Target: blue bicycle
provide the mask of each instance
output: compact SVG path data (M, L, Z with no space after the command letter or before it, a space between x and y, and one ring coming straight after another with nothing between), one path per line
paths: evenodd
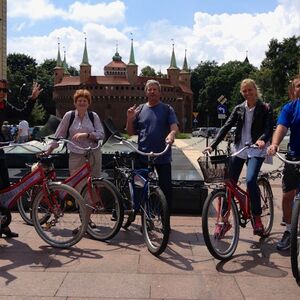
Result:
M160 255L167 248L170 230L170 217L167 203L165 196L160 188L157 184L157 178L153 168L153 163L156 157L164 154L170 148L169 144L161 153L145 153L138 150L133 143L116 136L120 143L130 147L135 152L129 153L121 152L116 152L114 158L115 162L114 175L115 184L119 191L122 197L124 205L124 215L123 228L127 229L131 223L135 221L136 215L141 212L142 233L147 246L150 253L156 256ZM148 157L148 168L138 169L134 167L135 158L137 153Z

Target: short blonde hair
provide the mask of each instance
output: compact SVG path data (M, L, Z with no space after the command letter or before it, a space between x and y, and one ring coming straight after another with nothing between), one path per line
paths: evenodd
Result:
M79 89L78 91L77 89L73 97L74 104L76 104L78 98L82 97L87 99L89 104L90 105L92 101L91 93L86 89Z
M242 90L243 86L247 85L251 85L256 91L257 98L262 98L262 95L259 88L254 80L249 78L247 78L243 80L242 81L240 85L240 91L242 94Z
M144 91L147 92L149 86L152 85L156 85L158 88L160 92L161 90L161 86L160 84L157 80L151 79L147 81L145 86Z

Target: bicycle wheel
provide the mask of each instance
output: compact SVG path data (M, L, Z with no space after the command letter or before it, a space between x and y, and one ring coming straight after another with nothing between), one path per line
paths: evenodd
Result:
M67 248L79 242L85 233L88 225L88 220L87 205L78 192L73 188L67 185L53 182L48 183L49 192L47 198L42 190L41 190L39 194L35 197L32 208L32 218L35 229L41 238L46 242L52 246L60 248ZM50 216L47 221L42 225L39 221L46 216Z
M300 258L299 254L300 232L300 219L299 221L300 213L300 199L297 195L294 201L292 213L291 230L291 263L293 275L299 286L300 284Z
M266 236L268 236L272 230L274 218L274 212L273 195L271 187L269 181L265 178L262 177L258 179L257 183L259 187L260 191L261 205L262 210L261 219L264 226Z
M88 226L87 231L93 238L98 240L103 241L113 238L119 231L121 227L123 221L124 213L123 206L120 195L114 184L109 181L105 179L99 178L93 178L92 181L92 185L93 199L90 199L90 195L88 191L88 185L83 190L82 195L85 200L88 204L90 208L90 220Z
M239 239L239 217L236 202L231 200L231 207L228 209L226 190L214 190L205 200L202 212L202 227L204 239L209 252L216 258L220 260L229 259L234 253L237 247Z
M155 186L150 186L150 193L148 198L141 207L142 225L142 230L145 241L149 251L154 255L157 256L159 255L165 250L168 243L170 230L170 218L167 204L165 196L160 188Z
M120 193L123 204L124 212L124 216L122 224L123 229L128 229L129 226L135 221L136 215L137 212L135 211L133 202L130 191L129 186L128 178L125 176L127 175L120 172L119 173L115 181L116 185L117 188Z
M29 225L33 225L32 216L32 207L34 199L39 192L40 192L41 188L40 186L34 186L28 190L18 199L17 204L18 210L23 220ZM47 215L45 213L40 221L41 224L45 223L50 217L50 215Z

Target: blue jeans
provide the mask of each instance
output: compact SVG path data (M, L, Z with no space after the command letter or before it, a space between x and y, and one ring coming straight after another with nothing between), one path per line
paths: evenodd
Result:
M238 180L241 172L243 168L245 161L247 165L246 180L247 189L250 197L251 209L252 214L255 215L260 216L262 212L260 196L260 192L259 188L257 184L257 178L261 167L265 157L252 157L245 160L238 157L232 157L230 164L230 176L236 183Z

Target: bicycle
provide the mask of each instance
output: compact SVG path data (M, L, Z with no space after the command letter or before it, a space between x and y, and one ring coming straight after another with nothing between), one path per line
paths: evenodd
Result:
M87 204L89 210L90 218L87 229L87 233L96 240L105 241L114 237L120 230L123 220L123 206L120 195L113 183L108 180L101 177L97 178L91 176L91 166L89 162L89 158L92 152L92 151L100 149L101 143L99 140L96 147L91 147L85 148L81 147L69 140L62 138L48 138L56 141L71 144L78 149L85 151L86 163L72 175L65 179L63 183L75 188L84 181L86 182L81 191L81 195ZM25 217L30 225L30 208L32 201L32 197L28 197L19 202L20 212L25 212ZM56 173L54 167L51 173L47 174L51 178L56 178ZM111 217L114 212L114 218Z
M290 251L291 257L291 262L292 272L295 279L298 285L300 285L300 263L299 261L300 257L299 252L300 242L300 192L298 192L294 199L292 208L291 229L291 237L290 235L291 243ZM285 159L284 157L277 152L276 153L277 157L282 161L288 164L297 165L295 166L300 166L300 161L293 161Z
M33 224L39 236L47 243L54 247L61 248L67 248L75 244L80 241L86 231L88 223L88 219L86 205L80 194L73 188L64 184L53 181L47 177L47 173L53 166L53 158L48 157L40 159L33 170L16 183L0 191L0 214L1 226L6 227L10 223L11 217L10 211L15 205L20 197L25 193L34 187L37 187L32 207L32 214ZM25 147L17 143L16 145L8 145L1 148L18 147ZM43 211L42 215L39 211ZM77 229L76 233L73 229Z
M204 239L210 253L216 258L220 260L229 259L234 253L237 247L239 239L240 227L245 228L250 221L253 226L253 218L250 207L250 200L248 192L240 187L237 183L233 182L229 177L229 165L230 155L219 155L215 156L206 156L198 158L198 162L202 171L205 183L212 186L213 190L207 197L204 203L202 214L202 226ZM266 176L260 176L257 181L260 191L262 212L261 217L265 230L265 237L270 234L273 224L274 216L273 195L270 183ZM237 155L249 147L258 147L253 145L248 145L230 156Z
M116 153L115 158L116 165L114 169L114 177L115 183L121 194L124 202L125 212L127 214L123 227L127 229L131 223L135 221L136 215L141 211L142 233L149 252L158 257L166 248L168 243L170 231L170 219L167 202L165 196L160 188L157 184L156 176L153 170L153 162L155 158L167 152L170 146L168 145L161 153L146 153L139 150L130 142L119 137L115 136L121 143L130 147L135 152L132 154L120 153ZM143 169L138 169L134 167L135 158L135 154L139 154L148 157L148 167ZM121 165L118 159L123 158L130 161L131 167Z

